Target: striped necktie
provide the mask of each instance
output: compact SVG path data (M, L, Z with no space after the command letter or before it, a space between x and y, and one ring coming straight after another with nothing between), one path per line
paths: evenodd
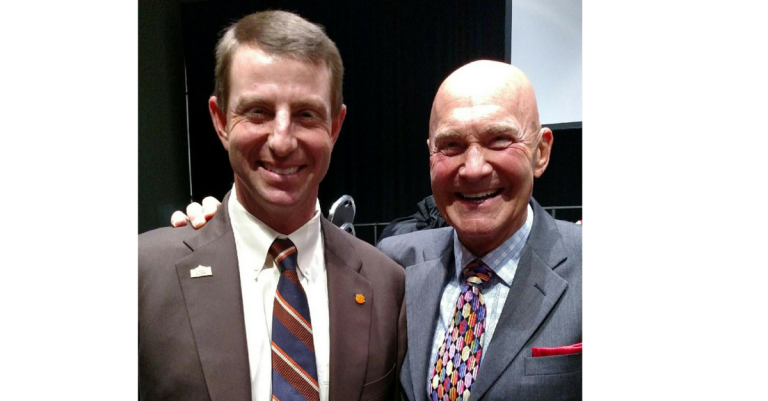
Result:
M312 400L319 401L319 391L310 314L306 295L297 275L297 252L293 243L288 239L276 238L269 251L280 271L280 276L274 301L272 328L272 399L281 401L296 400Z
M479 259L475 259L464 268L463 274L466 281L462 288L457 301L453 319L450 323L446 333L444 342L439 348L430 381L430 392L429 397L432 401L443 400L455 401L460 400L464 401L468 400L471 388L477 377L481 358L484 335L486 309L482 291L483 286L494 275L493 271Z

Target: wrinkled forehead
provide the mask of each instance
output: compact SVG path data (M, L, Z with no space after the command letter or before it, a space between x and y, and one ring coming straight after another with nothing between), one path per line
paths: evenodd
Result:
M526 103L524 94L517 88L502 83L501 85L484 87L478 86L473 87L445 85L440 88L434 102L430 118L430 137L445 130L465 130L469 133L478 130L482 130L484 126L503 125L513 127L520 131L525 131L525 128L535 125L530 105Z
M513 113L509 113L507 109L496 104L475 104L470 105L451 107L442 109L442 112L435 113L434 123L430 130L430 137L434 138L445 135L449 136L464 135L478 135L487 131L498 131L502 127L506 127L505 131L509 131L522 132L522 125Z

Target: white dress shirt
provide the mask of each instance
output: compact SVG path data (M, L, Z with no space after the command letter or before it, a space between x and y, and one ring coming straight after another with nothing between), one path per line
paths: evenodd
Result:
M485 351L490 343L511 287L522 252L531 230L533 219L533 211L529 203L527 210L527 217L522 227L498 247L485 255L480 259L496 273L493 278L484 285L483 296L486 307L486 311L484 336L482 346ZM445 335L449 324L454 318L456 303L464 283L463 272L464 267L478 257L465 248L454 231L454 256L455 264L450 272L451 278L444 289L441 297L439 318L434 333L428 369L427 392L431 393L431 379L438 350L445 340ZM484 362L485 358L481 358L480 365ZM482 374L482 367L477 374Z
M279 271L268 253L269 248L277 236L283 237L251 214L238 202L234 185L227 205L235 239L240 275L248 353L251 374L252 400L270 400L272 392L271 333L274 297L279 279ZM327 282L323 241L321 233L319 202L316 202L316 212L312 219L288 236L295 246L298 254L298 276L307 296L313 333L313 338L317 368L320 400L328 401L330 339Z

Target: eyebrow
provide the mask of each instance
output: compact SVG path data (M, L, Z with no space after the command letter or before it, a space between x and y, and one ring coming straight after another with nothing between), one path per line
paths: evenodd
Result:
M257 104L265 104L270 102L266 98L258 96L250 95L246 94L238 98L234 104L231 108L233 112L240 111L245 107Z
M485 128L482 133L484 135L510 134L516 138L520 138L520 133L519 129L515 126L506 124L495 124Z
M453 129L449 129L447 130L441 131L434 134L434 137L435 141L440 140L455 138L459 138L463 135L458 131Z
M515 126L507 124L492 124L492 125L484 127L480 133L481 136L485 136L503 134L510 134L516 138L520 139L520 130ZM464 136L459 130L453 129L446 129L446 130L435 133L434 136L435 141L456 138L460 138Z
M269 105L274 103L273 101L265 97L246 94L237 99L232 110L237 112L241 112L243 108L260 104ZM291 109L299 109L308 108L320 111L323 115L327 114L325 103L318 99L310 97L310 98L301 99L291 104Z

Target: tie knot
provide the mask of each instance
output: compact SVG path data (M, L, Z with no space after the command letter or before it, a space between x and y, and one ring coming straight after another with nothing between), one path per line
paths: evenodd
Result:
M486 282L490 280L494 273L492 269L487 266L481 259L475 259L466 266L463 271L464 277L468 285L478 286L482 288Z
M289 238L276 238L269 249L269 254L274 260L281 271L285 269L293 270L297 267L295 261L297 251L295 246ZM289 256L293 256L287 260L289 260L294 263L283 263Z

